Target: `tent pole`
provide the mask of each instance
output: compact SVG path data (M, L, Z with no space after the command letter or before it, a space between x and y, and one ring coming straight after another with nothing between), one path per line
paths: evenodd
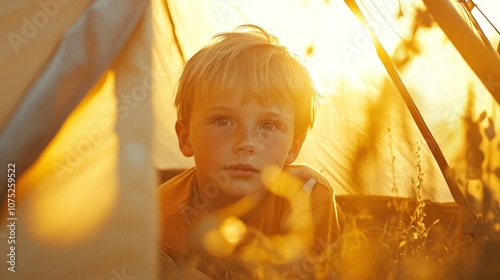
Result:
M453 6L449 1L439 0L422 0L432 16L462 56L468 64L477 75L499 105L500 105L500 57L495 53L491 53L479 38L472 32Z
M467 15L467 16L474 26L484 44L485 47L496 56L496 52L491 43L487 37L484 33L479 24L476 20L471 11L475 6L479 11L479 9L475 3L471 0L467 1L467 3L466 4L466 0L459 0L459 2L461 6ZM491 24L491 23L485 16L486 20ZM492 25L495 30L497 29Z

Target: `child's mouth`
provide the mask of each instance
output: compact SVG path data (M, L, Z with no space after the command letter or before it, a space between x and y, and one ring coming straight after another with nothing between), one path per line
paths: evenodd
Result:
M239 177L249 177L253 176L258 173L258 170L257 170L252 166L248 164L234 164L227 167L225 169L228 173L230 176Z

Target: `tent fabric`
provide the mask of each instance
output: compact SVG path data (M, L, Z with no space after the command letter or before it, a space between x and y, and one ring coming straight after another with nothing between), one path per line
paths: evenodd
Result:
M0 80L2 99L0 106L0 147L2 163L1 176L7 178L7 163L11 162L20 167L16 175L16 273L0 270L1 279L154 279L156 274L158 219L154 188L160 184L156 177L156 170L182 170L194 165L192 158L186 158L178 151L174 127L176 113L173 104L175 86L184 62L217 33L232 30L240 24L253 23L270 30L291 50L304 58L322 95L318 117L298 159L318 169L330 180L339 196L360 196L417 197L416 185L422 181L422 198L438 203L452 203L453 199L434 159L377 56L366 31L341 1L199 1L173 0L129 1L3 0L0 4ZM400 2L386 1L359 1L384 47L391 55L401 77L453 170L455 178L477 212L484 210L483 198L489 198L497 209L500 198L500 174L499 105L444 33L427 12L422 0ZM6 256L9 252L5 242L10 235L8 202L5 198L1 211L0 250ZM494 48L498 48L498 35L488 33Z
M16 169L21 173L35 160L43 149L53 137L69 114L114 59L135 26L146 4L144 1L130 1L119 4L115 1L99 1L89 6L86 10L60 40L59 45L47 66L43 70L21 101L20 106L8 121L8 125L3 130L0 145L0 152L7 158L14 158L18 161ZM104 16L111 9L115 10L112 19ZM103 32L107 30L115 30L119 28L122 32L110 33Z
M0 1L0 33L3 39L0 43L0 60L2 67L0 67L2 94L2 101L0 105L0 127L5 128L7 118L13 114L22 101L21 100L32 84L34 77L38 76L56 48L59 40L70 26L79 18L91 1L80 1L69 4L67 0L51 1L43 1L21 0L14 3L7 1Z
M20 103L19 108L33 104L41 112L15 110L22 120L27 120L31 144L15 150L16 138L2 139L2 143L10 142L2 152L2 162L7 161L21 167L27 158L18 158L19 154L37 152L37 141L43 142L44 129L58 131L35 161L25 172L16 173L15 204L13 215L7 212L7 198L2 206L2 236L15 237L15 260L14 273L3 266L0 274L2 279L121 279L125 277L136 277L142 279L154 279L156 274L156 260L157 216L153 192L157 182L151 156L152 122L151 88L153 83L150 76L152 60L152 15L146 1L117 2L113 1L93 1L75 20L60 36L52 36L59 46L45 57L48 70L32 77L35 88L27 94L12 90L8 94L18 94L29 100ZM17 219L13 233L7 226L9 217ZM5 257L11 250L2 239L2 253ZM80 7L69 4L60 8L60 12ZM55 15L46 27L59 25ZM14 55L23 56L25 49L16 54L10 49L4 49ZM114 9L115 13L110 17L110 5L119 7ZM75 107L82 90L85 96ZM59 119L64 119L64 124L58 128ZM169 27L160 17L161 25ZM16 124L15 119L4 126ZM27 68L41 66L26 64ZM55 65L62 62L62 68ZM38 122L41 116L45 122ZM62 115L71 112L67 117ZM82 50L75 54L76 49Z

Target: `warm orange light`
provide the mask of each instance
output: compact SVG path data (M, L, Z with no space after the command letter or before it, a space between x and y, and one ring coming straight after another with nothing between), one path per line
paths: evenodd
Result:
M245 224L240 220L238 218L231 216L233 217L229 217L224 220L220 227L220 231L223 236L227 239L227 241L233 245L235 245L243 238L246 233L247 229Z
M118 155L118 138L114 132L115 112L110 104L114 104L114 76L111 71L103 78L71 114L67 119L63 126L32 167L23 174L19 181L19 199L22 200L21 217L29 223L29 234L42 245L54 247L70 247L79 245L96 234L105 227L116 206L119 184L115 173Z

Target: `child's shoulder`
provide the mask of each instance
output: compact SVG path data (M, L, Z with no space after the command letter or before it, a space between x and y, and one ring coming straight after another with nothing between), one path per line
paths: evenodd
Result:
M196 169L192 168L182 172L176 176L165 182L156 189L156 192L159 204L159 212L162 223L159 244L167 249L172 250L180 254L187 255L186 225L193 211L190 205L192 193L192 185L195 179L196 173Z
M195 182L196 172L195 167L190 169L186 170L174 177L160 185L156 190L156 194L158 198L162 214L170 216L177 214L181 211L183 206L189 204L191 200L193 183Z
M319 188L332 194L334 193L334 190L327 178L322 175L319 171L312 167L308 165L299 163L292 164L288 164L284 166L283 170L287 173L291 175L304 181L303 189L306 191L312 191Z
M157 188L157 192L167 192L171 191L176 188L180 188L186 185L187 184L192 183L193 180L196 175L196 169L195 167L185 170L164 182Z

